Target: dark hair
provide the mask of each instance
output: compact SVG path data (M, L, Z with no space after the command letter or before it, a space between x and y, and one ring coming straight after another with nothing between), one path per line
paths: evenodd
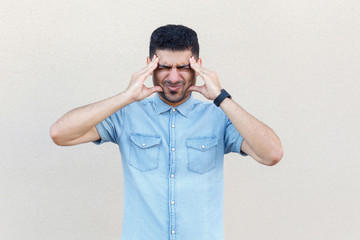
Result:
M152 34L150 40L150 44L149 55L151 59L154 55L156 50L167 50L180 51L189 49L193 54L195 58L199 58L199 46L197 37L197 33L193 30L189 28L182 25L167 25L157 28Z

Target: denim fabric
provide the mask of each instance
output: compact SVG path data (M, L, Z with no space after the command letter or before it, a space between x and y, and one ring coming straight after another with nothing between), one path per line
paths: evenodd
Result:
M223 240L223 163L224 153L235 152L245 155L240 149L243 139L222 110L213 104L197 100L191 97L185 102L174 109L163 102L157 94L152 98L148 98L142 101L131 104L116 112L96 126L101 139L94 143L99 144L110 141L119 145L123 169L124 191L124 205L122 235L122 240Z

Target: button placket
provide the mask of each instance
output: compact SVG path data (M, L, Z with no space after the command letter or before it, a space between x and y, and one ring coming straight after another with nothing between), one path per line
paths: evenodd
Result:
M170 234L170 238L171 240L175 240L175 228L176 224L175 219L176 221L175 204L175 190L176 182L175 184L176 156L176 136L175 129L176 109L172 107L172 111L170 113L170 120L169 124L170 124L169 128L170 140L169 142L170 146L170 164L169 172L170 170L169 185L169 213L170 219L169 224Z

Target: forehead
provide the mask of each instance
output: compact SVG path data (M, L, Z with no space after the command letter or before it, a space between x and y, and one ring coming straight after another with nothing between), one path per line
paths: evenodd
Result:
M159 58L159 64L161 64L171 66L177 66L187 64L189 63L189 59L192 55L192 52L189 50L180 51L166 50L156 50L155 53Z

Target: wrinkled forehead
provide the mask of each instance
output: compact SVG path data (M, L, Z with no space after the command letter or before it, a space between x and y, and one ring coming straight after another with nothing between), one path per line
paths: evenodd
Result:
M193 53L189 50L180 51L166 50L156 50L155 53L158 56L159 60L159 64L169 66L180 66L185 65L189 63L189 58L191 58L192 54Z

